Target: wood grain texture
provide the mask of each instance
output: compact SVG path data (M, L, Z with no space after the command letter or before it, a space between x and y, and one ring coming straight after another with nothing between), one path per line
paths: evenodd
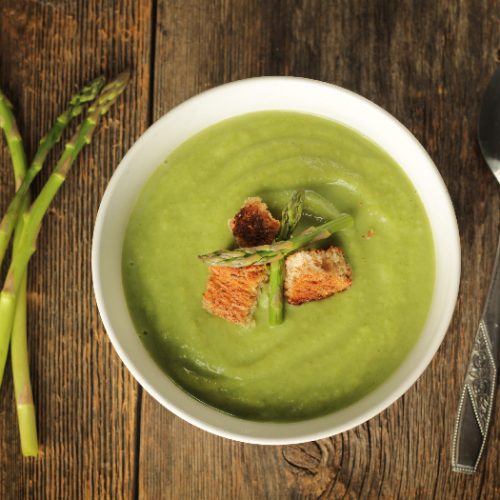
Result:
M101 324L93 298L90 265L90 254L93 223L102 194L114 168L135 139L143 132L148 123L149 53L151 38L151 2L147 1L29 1L2 0L0 7L0 84L13 101L28 151L32 155L41 136L65 106L68 98L81 84L103 72L111 76L128 67L134 68L133 81L126 93L109 113L90 146L82 154L46 217L39 240L39 249L32 262L29 275L29 342L41 448L40 459L21 459L10 374L0 392L0 498L5 499L32 498L74 499L81 498L131 498L134 490L135 467L137 386L113 350ZM0 153L1 209L5 208L13 188L8 157L2 138ZM39 189L47 174L43 173L36 183L35 191Z
M245 445L214 437L194 428L164 410L146 394L142 401L139 488L140 498L492 498L499 497L500 421L492 427L489 450L478 474L472 478L450 472L450 442L458 395L488 285L500 219L498 189L479 154L475 138L478 103L497 62L499 4L494 1L326 1L244 1L158 0L154 78L153 115L155 119L181 101L201 91L232 80L261 75L291 75L315 78L344 86L376 102L401 120L419 139L435 161L451 193L461 230L463 275L459 301L448 335L434 360L415 386L401 399L377 417L348 433L318 442L286 447L262 447Z
M496 0L400 0L90 0L2 0L0 7L0 84L14 103L29 153L33 153L42 130L47 128L75 87L104 70L109 76L128 66L135 72L130 89L113 110L63 188L43 226L38 250L30 270L29 321L31 359L42 453L38 461L20 458L11 382L0 389L0 498L162 498L185 499L254 498L500 498L500 421L494 421L487 455L475 477L450 473L450 441L459 392L488 285L500 219L500 192L479 153L475 135L479 101L498 60L500 6ZM427 371L403 398L369 422L341 435L316 442L284 447L262 447L231 442L200 431L174 416L139 389L114 352L100 322L91 291L90 260L91 231L99 202L116 163L149 123L185 99L208 88L240 78L281 74L316 78L352 89L387 109L414 133L435 160L451 194L461 231L463 273L458 305L446 339ZM13 188L7 151L0 140L0 209L4 210ZM47 174L43 174L34 187L38 190Z

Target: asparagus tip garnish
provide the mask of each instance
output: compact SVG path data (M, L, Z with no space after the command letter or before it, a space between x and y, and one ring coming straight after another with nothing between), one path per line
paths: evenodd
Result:
M268 296L269 298L269 323L273 326L283 323L284 314L283 291L284 286L285 264L283 257L278 260L270 264ZM300 190L293 193L285 207L283 208L281 222L280 231L277 240L287 240L291 235L296 227L302 216L305 197L305 190Z
M335 232L345 229L351 225L353 221L351 216L347 214L342 214L335 219L317 227L313 231L308 231L286 241L282 241L267 245L245 248L239 248L235 250L222 250L199 256L199 257L206 265L236 267L244 267L252 265L264 265L280 259L312 242L327 238Z
M280 232L278 236L278 240L285 240L290 237L302 216L303 208L305 197L305 191L302 189L293 193L284 209L283 208L280 228Z

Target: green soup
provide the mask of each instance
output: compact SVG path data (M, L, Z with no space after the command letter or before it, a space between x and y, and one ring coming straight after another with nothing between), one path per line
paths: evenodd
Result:
M157 363L180 386L200 400L227 413L254 420L285 421L312 418L352 404L384 381L401 363L415 343L423 327L431 301L434 282L434 256L431 229L420 199L402 169L379 147L349 128L319 117L298 113L269 111L244 115L212 125L177 148L148 180L131 214L123 245L123 281L129 309L141 339ZM248 196L261 196L278 218L290 191L301 188L317 193L307 203L308 223L318 224L335 209L353 215L354 226L336 235L325 243L340 245L353 271L353 287L328 299L299 306L286 306L284 324L274 327L268 326L266 289L261 293L253 327L240 327L208 314L200 305L209 272L196 256L221 248L229 248L234 244L227 223Z

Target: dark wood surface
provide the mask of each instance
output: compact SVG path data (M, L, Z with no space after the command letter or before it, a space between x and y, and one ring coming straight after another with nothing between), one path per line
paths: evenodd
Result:
M495 0L372 0L275 0L96 0L86 1L2 0L0 7L0 85L13 101L29 154L76 86L102 72L111 75L129 66L134 78L125 96L109 114L91 146L86 149L46 218L30 272L29 299L29 341L42 453L38 459L23 459L20 455L10 373L0 391L0 499L35 498L74 499L78 498L205 499L234 498L500 498L500 418L495 418L485 459L474 477L450 472L450 440L459 391L490 276L500 221L500 191L480 156L475 138L479 100L499 59L499 3ZM429 368L404 397L364 425L332 438L297 446L265 447L235 443L200 431L165 410L137 385L113 350L100 321L93 296L90 269L91 234L99 202L110 176L127 149L153 121L189 96L224 82L258 75L293 75L314 78L344 86L376 102L402 121L424 145L438 166L454 202L461 234L463 275L457 307L447 336ZM13 188L8 156L2 139L0 147L0 209L5 209ZM34 188L37 192L47 175L43 173Z

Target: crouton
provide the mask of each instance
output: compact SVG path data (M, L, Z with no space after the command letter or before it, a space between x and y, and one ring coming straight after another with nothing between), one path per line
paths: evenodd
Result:
M210 266L207 288L203 296L203 307L209 312L235 324L246 325L250 323L257 304L258 296L261 288L268 276L267 266L251 266L240 268L234 268L222 266ZM248 247L272 243L280 227L280 222L273 218L266 205L259 197L247 199L238 213L228 222L239 247Z
M274 218L269 211L267 205L258 197L253 197L247 199L242 207L239 211L229 222L229 226L234 236L239 247L249 247L266 244L269 244L273 242L280 228L280 222Z
M350 287L352 282L351 277L351 267L346 263L341 248L333 246L323 250L317 249L299 251L286 258L285 293L288 303L296 305L311 301L320 300L342 291Z
M236 324L245 325L250 323L255 309L260 288L267 279L267 271L266 266L251 266L240 268L235 268L220 266L210 266L209 271L209 277L206 290L203 296L203 307L210 313Z

